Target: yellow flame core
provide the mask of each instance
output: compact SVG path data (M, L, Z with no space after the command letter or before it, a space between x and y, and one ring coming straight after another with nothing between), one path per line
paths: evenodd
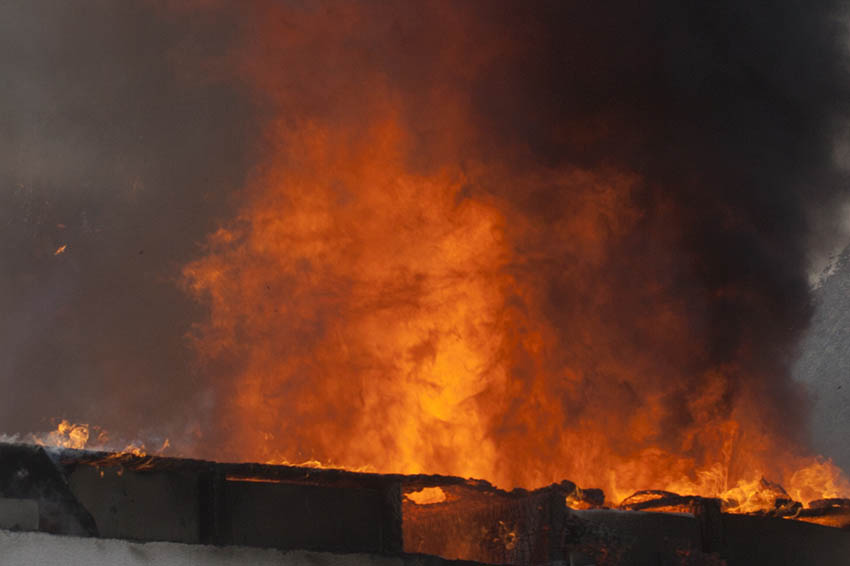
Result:
M413 492L405 493L404 496L418 505L428 505L443 502L447 499L445 492L439 487L427 487Z

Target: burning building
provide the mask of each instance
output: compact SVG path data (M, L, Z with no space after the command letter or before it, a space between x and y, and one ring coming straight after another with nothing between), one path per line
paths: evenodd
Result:
M837 465L811 448L807 391L790 372L813 310L810 274L846 234L847 14L844 4L781 2L770 10L746 3L591 6L578 2L489 2L447 3L154 1L124 7L91 0L77 10L58 2L9 2L1 9L8 34L8 137L2 217L10 233L2 256L12 274L4 283L4 389L9 393L0 418L6 441L19 442L54 418L101 425L68 428L52 443L72 448L120 448L132 440L163 447L158 458L39 450L12 458L2 495L12 502L5 527L134 540L394 554L405 552L486 563L755 563L761 550L770 560L844 557L850 481ZM304 529L287 510L318 507L315 530ZM151 523L112 522L111 508ZM765 534L774 550L752 547L753 532ZM139 501L160 497L165 507L145 512ZM120 497L139 481L135 503ZM817 541L811 555L798 540Z

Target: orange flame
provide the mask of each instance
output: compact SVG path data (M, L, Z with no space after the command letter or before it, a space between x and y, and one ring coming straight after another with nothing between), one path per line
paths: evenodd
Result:
M57 426L56 430L52 431L44 436L33 436L32 439L35 444L47 446L75 449L85 449L89 441L90 433L89 425L85 424L73 424L68 421L63 419Z
M194 292L210 301L212 317L199 345L208 356L233 355L243 363L224 408L237 458L286 461L294 456L336 461L345 466L408 473L428 472L487 478L503 486L538 486L567 477L582 485L603 487L611 500L619 501L639 489L651 488L736 499L745 509L763 475L787 481L793 496L805 500L850 492L839 470L826 461L807 464L775 446L776 439L753 433L760 422L740 406L728 418L713 414L729 383L731 368L707 375L702 389L691 393L690 412L696 420L682 435L682 455L651 443L664 435L663 391L651 387L642 404L620 414L616 390L594 407L601 421L569 419L568 405L582 402L593 385L579 349L561 345L541 314L535 312L536 290L517 275L516 265L528 260L513 255L508 239L518 232L535 228L507 220L498 202L461 196L470 177L447 169L427 178L404 171L398 149L405 137L394 121L374 125L372 142L363 150L334 146L331 133L312 124L287 140L301 167L286 171L287 184L270 184L242 213L237 224L212 236L209 255L184 270ZM633 178L575 171L544 181L587 188L561 226L563 245L582 252L586 270L603 260L607 238L618 237L607 224L616 220L623 231L633 217L625 204ZM591 348L608 333L589 313L579 313L578 344ZM596 369L613 375L646 374L650 362L637 355L637 365L610 363ZM655 331L676 333L682 323L675 312L660 312ZM551 357L563 348L573 352L578 363L552 368ZM516 355L533 374L516 378ZM637 448L621 456L612 448L620 443ZM509 429L499 430L505 415L514 417ZM590 291L590 306L604 298ZM563 377L553 383L549 370Z
M445 492L439 487L427 487L416 491L405 493L404 496L418 505L427 505L439 503L446 501L447 499Z
M705 306L669 292L678 277L676 211L662 207L649 217L634 203L643 180L632 170L519 165L467 149L469 144L482 143L468 99L477 66L494 63L510 45L466 45L463 16L445 18L451 45L433 57L452 81L436 82L432 92L418 92L413 112L405 89L391 83L382 70L370 67L371 51L357 51L339 37L355 42L366 24L353 7L290 13L280 3L258 4L256 35L234 59L239 74L277 114L267 127L268 155L244 192L245 200L235 219L210 236L205 255L183 268L187 291L209 307L209 317L196 327L195 344L216 380L221 432L214 457L261 461L317 460L385 472L448 474L489 479L502 487L536 487L568 478L585 487L601 487L615 503L642 488L732 498L743 511L754 505L762 477L785 484L791 496L807 500L833 493L850 494L846 478L828 461L814 460L779 432L763 391L740 376L760 370L743 363L713 364L693 325L691 312ZM539 186L558 199L537 203ZM460 51L471 59L460 69L454 64ZM282 33L280 21L301 21ZM319 81L315 69L335 69Z
M91 426L87 424L72 423L63 418L54 430L44 434L31 434L25 439L34 444L52 448L63 448L81 450L113 451L115 459L128 455L139 457L144 457L149 454L144 443L137 441L129 443L120 448L121 444L116 445L111 441L107 432L96 426ZM170 447L170 441L166 438L158 449L153 452L154 455L160 455ZM18 437L12 437L11 441L18 441Z

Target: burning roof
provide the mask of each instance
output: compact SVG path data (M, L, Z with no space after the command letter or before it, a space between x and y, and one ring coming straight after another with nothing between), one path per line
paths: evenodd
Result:
M508 514L557 493L580 513L626 523L648 508L692 533L696 518L674 519L673 511L702 516L699 552L713 552L718 519L787 526L782 517L842 522L850 489L847 475L809 446L805 391L790 376L795 349L811 315L809 267L841 233L848 174L844 128L850 115L846 15L843 3L778 1L768 10L737 0L702 5L659 1L611 7L585 2L300 2L91 3L88 10L20 1L2 2L10 90L0 93L12 145L1 153L3 246L1 377L0 429L33 430L47 418L80 418L132 439L144 432L172 440L171 454L235 462L301 462L406 476L367 476L313 472L322 478L409 478L421 474L483 478L499 488ZM199 540L242 541L219 520L259 505L284 468L181 463L178 501L203 519L180 526ZM84 502L64 485L96 485L169 469L167 460L121 457L110 467L77 453L48 482L50 499L67 503L76 533L98 528L124 528L122 521L95 520L112 506ZM489 542L514 553L550 520L492 523L490 504L456 512L485 528ZM402 502L437 528L468 483L422 483ZM69 424L61 434L76 449L90 446L89 429ZM372 514L362 536L382 549L384 516ZM599 509L601 493L635 511ZM383 502L371 486L352 497ZM139 501L162 488L152 479Z
M769 557L781 552L823 564L839 564L834 557L850 548L850 502L841 500L818 503L797 512L797 518L846 526L844 530L780 519L779 506L743 516L723 514L720 501L663 492L638 493L614 509L608 507L600 490L582 490L568 480L539 490L502 491L485 482L452 477L365 474L338 470L256 464L218 463L132 454L84 451L0 443L0 527L76 536L359 553L383 554L420 553L486 563L529 565L564 560L594 560L596 564L626 565L642 563L643 556L679 556L683 564L743 564L739 558L750 553L758 537L770 533L772 549L750 564L773 564ZM442 495L428 499L417 497L429 489Z

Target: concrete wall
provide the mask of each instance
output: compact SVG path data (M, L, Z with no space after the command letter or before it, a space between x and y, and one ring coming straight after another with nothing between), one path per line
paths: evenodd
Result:
M835 273L824 281L815 294L815 312L811 324L800 347L800 354L794 366L794 376L807 387L812 398L811 427L813 446L820 453L833 459L835 463L850 474L850 380L850 246L842 255Z
M0 566L198 566L428 566L444 566L450 563L433 557L419 556L391 557L362 554L336 554L301 551L283 551L238 547L219 547L160 542L156 543L136 543L113 539L80 538L29 532L15 532L0 530Z

